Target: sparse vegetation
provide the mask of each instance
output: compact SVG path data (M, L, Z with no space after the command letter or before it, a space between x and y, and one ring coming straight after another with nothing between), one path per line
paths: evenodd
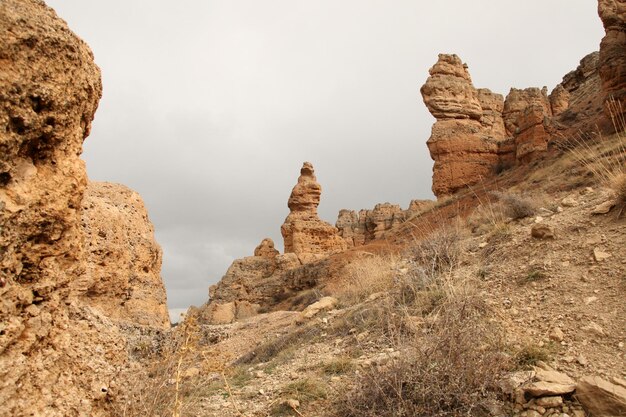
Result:
M522 346L514 355L515 364L519 367L523 369L528 369L535 365L540 361L547 362L551 360L552 354L549 349L532 344Z
M569 150L577 161L582 165L604 186L613 191L617 217L621 217L626 209L626 121L624 117L624 111L618 101L610 100L607 102L614 128L615 134L609 137L604 137L600 134L592 138L581 135L570 138L564 144L565 148Z
M347 265L345 269L346 275L346 284L341 296L341 300L349 305L364 301L369 295L379 292L388 291L393 286L394 268L397 262L396 257L392 255L364 254L364 255Z
M520 219L533 216L537 210L537 205L532 199L515 194L496 191L491 193L496 197L497 197L502 206L502 212L506 216L514 220Z
M357 379L355 388L342 394L335 404L335 416L407 416L414 415L447 416L470 415L484 400L496 398L495 382L510 365L502 352L502 332L496 325L486 319L487 308L478 298L464 296L449 299L434 314L433 322L425 331L425 335L411 339L399 360L386 367L377 367L368 369Z

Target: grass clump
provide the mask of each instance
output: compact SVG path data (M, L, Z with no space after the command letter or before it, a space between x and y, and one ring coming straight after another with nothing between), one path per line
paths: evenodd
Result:
M392 255L364 254L366 255L357 259L346 266L345 271L347 277L345 289L342 292L340 299L348 305L353 305L366 299L372 294L379 292L388 291L393 286L394 268L397 262L396 258Z
M496 197L497 197L501 205L503 214L508 217L514 220L517 220L533 216L537 211L537 207L535 203L532 199L515 194L496 191L491 193Z
M425 334L408 343L401 358L386 367L374 367L364 371L358 378L353 389L342 393L334 405L334 415L350 417L381 417L422 415L435 416L471 415L483 402L495 400L497 395L497 381L510 366L502 352L502 331L493 323L487 320L488 312L486 305L478 297L450 297L446 303L437 309L433 323L425 330Z
M323 381L313 378L305 378L289 384L284 387L281 392L284 397L292 398L297 400L301 403L304 403L327 398L327 386Z
M321 364L321 368L325 375L339 375L347 373L352 371L356 369L354 362L348 357L340 357L329 362Z
M536 365L540 362L549 362L552 358L552 352L548 348L530 344L527 345L523 346L514 354L514 361L517 366L523 369L529 369Z

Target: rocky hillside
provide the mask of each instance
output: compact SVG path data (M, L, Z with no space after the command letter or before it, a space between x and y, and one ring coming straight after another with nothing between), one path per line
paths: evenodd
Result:
M0 392L0 416L47 416L110 415L111 401L123 395L122 373L132 369L128 339L135 335L169 328L164 288L160 278L161 252L153 237L153 229L138 195L119 185L89 182L80 155L102 92L100 72L87 45L73 34L54 11L38 0L7 0L0 4L0 118L3 127L0 137Z
M0 119L5 127L0 137L0 416L185 416L397 416L401 415L567 417L626 415L626 306L625 221L626 205L626 102L626 1L599 0L598 12L606 33L598 52L590 54L549 93L545 88L512 89L507 96L474 87L467 67L457 55L441 54L421 91L426 106L436 119L427 145L434 160L433 187L438 201L413 201L407 209L386 202L364 211L341 210L334 226L319 218L317 208L323 193L311 163L305 162L287 203L290 212L281 228L286 253L280 254L270 239L264 239L249 257L235 260L219 283L210 288L207 304L191 310L182 324L169 331L165 293L160 276L161 252L140 195L121 185L89 182L80 155L102 92L100 74L89 48L41 0L6 0L0 4Z

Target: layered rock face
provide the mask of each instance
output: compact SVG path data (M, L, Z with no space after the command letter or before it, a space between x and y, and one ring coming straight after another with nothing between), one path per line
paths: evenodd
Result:
M4 0L0 6L0 120L3 126L0 138L0 307L0 414L14 416L35 415L39 416L108 415L110 405L119 393L114 386L122 369L128 368L127 341L117 326L105 313L112 314L116 307L106 305L105 298L118 305L115 285L123 285L122 272L106 284L101 280L113 274L109 256L100 236L89 236L91 232L110 231L102 225L108 220L93 218L82 206L87 180L84 164L79 157L101 94L100 72L87 45L74 35L52 10L39 0ZM131 297L126 299L129 320L137 319L143 303L135 304ZM129 237L125 252L144 251L133 246L139 240ZM85 237L101 251L95 254L85 250ZM120 229L134 220L122 218L130 213L119 212ZM118 237L114 251L122 252L122 237ZM164 327L165 323L159 318L156 326Z
M431 156L435 162L433 170L433 192L438 196L449 194L492 175L501 158L499 154L506 153L509 149L501 145L505 141L502 113L504 105L502 96L485 89L477 90L473 85L466 66L457 55L440 54L437 63L429 70L430 76L420 90L425 104L431 113L437 120L432 129L431 136L427 143Z
M430 70L430 75L421 90L424 101L430 112L437 120L427 143L431 156L435 162L433 169L433 191L438 197L451 194L493 176L502 169L517 164L528 163L544 154L552 141L565 139L600 130L606 131L609 121L603 109L607 95L616 96L625 90L620 81L620 54L624 49L607 53L603 42L600 53L591 53L582 59L577 69L565 75L562 80L549 95L546 88L511 89L506 99L486 89L474 89L467 68L457 56L441 54L438 61ZM610 56L611 70L605 69L605 77L601 79L603 53ZM610 46L620 41L617 31L607 31Z
M614 99L619 107L611 110L607 107L607 112L626 114L626 0L599 0L598 8L598 12L605 29L605 35L601 41L598 67L604 93L606 100Z
M356 247L364 245L374 240L383 239L390 230L402 223L413 215L418 213L427 202L427 200L412 200L408 209L404 210L398 205L387 203L378 204L371 210L363 210L357 211L344 209L340 211L337 219L336 226L339 231L339 235L346 241L348 248Z
M522 162L529 162L547 150L549 135L546 129L552 113L550 101L547 94L547 89L532 88L518 89L512 88L506 98L502 114L507 136L514 138L516 160Z
M100 309L111 319L131 322L135 324L169 328L170 324L166 303L165 289L160 275L162 252L154 237L154 228L148 217L147 211L139 194L122 185L106 183L89 182L82 204L82 226L85 242L86 273L74 287L82 295L85 302Z
M284 239L285 253L295 253L302 263L312 262L334 253L341 252L347 248L344 240L339 236L336 228L320 219L317 212L321 194L321 187L314 174L314 168L309 162L305 162L301 169L297 184L293 189L288 201L290 212L281 228L281 232Z

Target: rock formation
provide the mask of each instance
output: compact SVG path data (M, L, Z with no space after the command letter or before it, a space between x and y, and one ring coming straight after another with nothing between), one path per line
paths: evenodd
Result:
M624 49L613 46L621 41L615 26L610 23L615 21L619 7L607 6L609 29L599 53L591 53L582 59L577 69L565 75L561 83L557 85L549 95L546 87L542 88L511 89L506 99L486 89L474 89L467 68L457 56L441 54L438 61L430 70L430 76L421 90L424 102L433 116L437 119L427 144L432 158L435 162L433 169L433 192L438 196L448 195L493 176L502 169L518 164L529 163L547 151L551 142L564 140L600 130L607 131L610 123L604 111L606 96L617 97L624 89L624 81L619 81ZM603 67L602 55L609 57Z
M529 162L547 150L549 135L546 130L549 120L552 115L551 105L548 97L546 88L527 88L523 90L512 88L506 98L502 115L507 137L513 137L515 144L515 157L517 161Z
M313 165L306 161L301 169L297 184L293 189L288 201L290 212L281 228L281 232L284 239L285 253L295 253L302 263L312 262L334 253L340 252L346 249L346 242L338 236L337 228L319 219L317 212L321 194L321 187L315 178Z
M94 211L84 210L82 205L87 183L84 164L79 158L101 95L100 72L87 45L72 33L55 12L39 0L5 0L0 7L0 118L3 128L0 137L0 308L0 402L3 415L19 416L30 415L60 416L79 415L99 416L108 414L108 408L119 393L114 386L121 370L129 367L126 336L109 316L116 310L107 300L117 305L125 300L125 309L114 318L145 322L145 318L139 319L139 310L149 305L161 308L154 316L156 326L164 327L162 285L158 285L159 255L153 253L135 236L124 243L120 232L106 226L107 219L94 219L95 211L108 211L103 195L91 194L91 198L102 199L102 205L94 204ZM131 214L137 207L137 201L117 202L119 227L146 220L140 213ZM139 288L132 296L117 301L118 291L127 291L133 279L147 280L146 286L157 285L149 290ZM115 264L107 251L122 253L135 260L125 266L131 276L123 276L124 266ZM107 248L101 230L116 241L114 248ZM151 232L150 225L136 225L135 232ZM85 250L84 242L86 238L98 249L94 252ZM153 294L158 298L153 303L146 300ZM133 297L139 293L143 299L136 302ZM121 204L129 204L127 209L120 209ZM119 266L122 270L112 273Z
M504 105L502 96L485 89L477 90L473 85L465 64L455 55L440 54L437 63L429 70L430 76L420 90L425 104L431 113L437 120L432 129L431 136L427 143L431 156L435 162L433 169L433 192L438 196L449 194L493 175L495 167L500 163L501 155L510 149L502 145L505 140L502 113Z
M292 253L281 255L274 247L272 239L265 238L256 248L253 256L235 260L220 281L209 289L209 302L195 312L203 323L224 324L256 314L261 308L272 305L274 297L282 292L288 283L284 274L291 269L298 268L301 264L296 255Z
M82 223L85 239L86 272L73 288L84 296L85 302L100 309L109 317L116 320L128 321L137 324L169 328L170 324L166 303L166 294L160 275L162 252L160 247L154 239L154 230L140 195L122 185L117 184L89 182L82 205Z
M598 12L604 26L605 34L601 42L598 66L600 77L602 81L602 88L604 92L606 100L615 99L618 109L609 110L615 113L617 112L626 113L626 0L599 0L598 8Z
M361 246L377 239L383 239L387 233L393 228L402 223L413 215L418 213L429 200L412 200L408 209L404 210L398 205L387 203L378 204L371 210L362 210L358 211L342 209L339 213L336 226L339 231L339 235L346 241L348 248Z

